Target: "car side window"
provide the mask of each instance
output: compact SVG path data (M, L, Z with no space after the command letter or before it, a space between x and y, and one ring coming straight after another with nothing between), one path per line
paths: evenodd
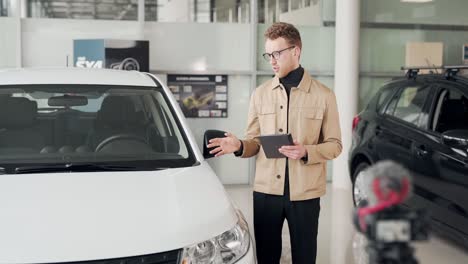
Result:
M388 98L394 91L394 89L390 88L385 88L387 89L383 89L381 93L378 95L378 99L376 107L376 110L379 111L382 107Z
M394 97L387 108L385 113L392 116L396 118L415 125L419 125L419 121L421 114L423 108L429 94L430 86L426 86L420 85L415 84L404 87L400 92L400 96Z
M449 130L462 129L468 129L468 97L464 94L458 90L453 88L449 88L441 91L437 100L437 104L434 112L434 116L432 124L432 130L437 132L442 133Z

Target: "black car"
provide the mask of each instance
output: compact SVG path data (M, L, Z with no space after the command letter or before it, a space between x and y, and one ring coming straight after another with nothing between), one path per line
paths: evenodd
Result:
M467 246L468 246L468 78L456 73L467 66L449 66L431 70L436 72L425 74L419 74L420 68L407 68L406 76L394 79L383 85L364 110L353 119L353 140L349 155L349 166L353 189L353 198L356 205L367 197L368 188L365 183L363 170L380 160L392 160L399 163L409 169L413 177L413 196L405 203L412 208L424 208L430 213L432 226L436 229Z

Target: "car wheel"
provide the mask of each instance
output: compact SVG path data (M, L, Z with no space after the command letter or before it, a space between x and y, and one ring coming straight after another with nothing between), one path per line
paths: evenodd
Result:
M369 167L369 164L365 162L361 162L363 163L358 164L353 175L353 201L355 206L359 206L361 202L366 201L368 201L369 196L368 195L368 187L365 180L365 175L364 171Z

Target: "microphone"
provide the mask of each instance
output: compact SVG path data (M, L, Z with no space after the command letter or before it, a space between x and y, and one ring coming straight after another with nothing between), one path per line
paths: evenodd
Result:
M392 161L387 160L378 162L364 171L366 186L370 187L367 191L369 199L366 206L357 209L357 218L361 231L365 232L367 228L367 225L365 220L366 216L380 212L388 208L402 203L409 197L412 191L412 179L408 170L402 166Z

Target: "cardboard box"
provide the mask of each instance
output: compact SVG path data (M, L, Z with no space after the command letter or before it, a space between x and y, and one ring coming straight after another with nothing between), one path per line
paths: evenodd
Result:
M443 42L407 42L406 45L406 50L405 67L413 67L415 66L420 67L426 67L439 66L443 65ZM420 73L426 73L430 72L430 70L421 70Z

